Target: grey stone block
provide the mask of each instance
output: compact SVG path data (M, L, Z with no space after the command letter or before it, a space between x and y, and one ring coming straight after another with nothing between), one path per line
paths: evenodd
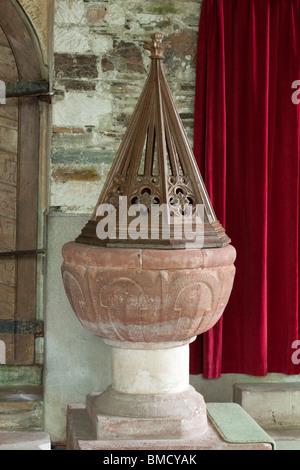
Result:
M0 450L51 450L51 442L49 434L44 432L23 432L19 431L15 432L0 431Z
M263 428L290 427L300 427L300 383L288 382L290 383L265 383L243 384L236 384L234 388L234 402L240 404L251 417Z

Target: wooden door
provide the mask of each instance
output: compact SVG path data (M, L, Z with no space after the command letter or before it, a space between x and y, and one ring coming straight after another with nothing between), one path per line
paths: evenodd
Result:
M36 267L37 261L35 251L37 247L39 144L40 123L39 102L37 97L7 98L5 103L0 105L0 347L1 351L0 364L31 365L35 364L35 338L37 334L42 335L42 323L36 320ZM11 82L16 83L43 79L39 66L39 59L26 23L26 17L22 14L14 0L1 0L0 11L0 80L6 83Z
M18 134L19 126L18 119L19 115L18 102L18 98L6 100L6 103L0 105L0 251L9 251L16 250L17 197L18 167L18 146L19 138ZM15 257L2 257L0 260L0 340L5 344L6 354L5 362L8 364L13 364L15 351L14 326L16 307L17 261ZM17 67L14 56L3 30L0 28L0 77L3 82L18 80L18 76Z

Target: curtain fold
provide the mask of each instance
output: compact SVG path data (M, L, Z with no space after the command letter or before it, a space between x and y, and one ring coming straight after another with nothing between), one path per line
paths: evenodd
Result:
M272 372L288 374L300 374L300 365L292 360L294 341L300 339L298 302L299 294L299 141L300 105L292 103L292 83L300 78L300 0L203 0L199 30L196 78L194 152L217 216L237 250L236 277L231 297L222 318L215 327L191 344L191 374L201 373L208 378L217 378L223 373L239 373L262 376Z

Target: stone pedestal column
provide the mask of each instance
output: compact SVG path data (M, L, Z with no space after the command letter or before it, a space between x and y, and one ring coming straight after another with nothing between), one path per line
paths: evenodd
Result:
M153 394L174 393L181 392L187 389L189 385L189 343L180 344L176 347L170 347L166 348L164 344L155 344L155 349L124 349L122 346L118 347L112 347L112 387L117 391L122 393L145 394Z
M164 344L153 344L154 349L140 349L140 345L135 349L116 346L116 342L109 342L112 346L112 384L105 392L92 394L87 397L87 411L92 422L98 439L165 439L172 438L181 439L192 438L204 434L207 430L206 406L203 398L189 383L189 341L173 344L169 348Z

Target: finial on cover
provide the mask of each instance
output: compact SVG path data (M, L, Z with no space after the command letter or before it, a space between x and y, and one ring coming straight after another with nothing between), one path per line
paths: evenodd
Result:
M143 46L145 50L149 50L151 53L150 59L164 59L164 52L171 49L172 47L171 43L169 42L163 42L163 34L157 32L151 36L152 42L145 41Z

